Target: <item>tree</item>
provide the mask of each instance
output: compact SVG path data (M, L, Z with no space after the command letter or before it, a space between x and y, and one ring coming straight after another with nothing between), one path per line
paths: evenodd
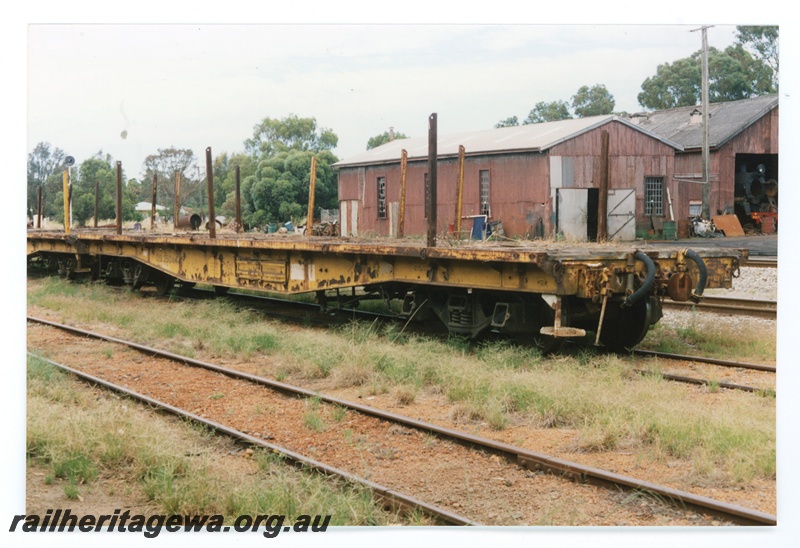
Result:
M255 157L271 157L283 151L292 149L306 151L319 152L335 148L338 142L338 138L330 129L324 128L317 129L316 118L301 118L293 114L280 120L267 117L254 127L254 134L252 138L245 141L245 148L247 152Z
M82 225L94 216L96 183L99 183L98 206L98 218L103 219L114 219L116 215L116 164L110 156L101 151L70 170L70 181L72 188L72 220L77 225ZM63 168L50 175L45 183L45 193L48 198L45 202L45 215L59 222L64 222L63 181ZM135 212L136 188L138 183L133 179L130 185L123 186L122 206L123 220L139 220L140 216Z
M722 52L714 48L709 48L709 102L715 102L739 100L775 92L772 69L762 61L755 59L740 45L732 45ZM667 109L695 105L700 102L702 70L701 52L699 51L689 57L658 66L656 74L643 82L642 91L637 97L640 105L649 109Z
M242 153L237 153L229 157L225 153L224 158L220 155L215 161L215 193L217 197L216 203L219 207L218 212L232 220L235 216L235 195L236 167L239 166L240 182L240 187L243 187L244 180L254 175L257 163L252 156ZM240 189L242 204L242 212L245 210L244 192Z
M523 122L524 125L568 119L573 118L569 111L569 104L563 101L555 101L549 103L541 102L537 103Z
M773 71L773 87L777 90L778 85L779 61L779 28L776 26L737 26L737 32L736 36L737 44L741 46L746 50L754 53L758 59L768 65Z
M246 141L245 146L252 163L248 164L248 172L242 175L242 198L244 222L252 226L262 226L268 222L293 220L298 223L307 212L310 177L311 157L317 157L315 192L315 208L336 208L338 199L337 178L331 165L339 159L331 152L339 138L329 129L317 130L315 118L302 118L292 115L281 120L267 118L255 126L253 138Z
M167 211L174 211L176 180L178 172L181 176L181 187L180 192L181 206L191 204L198 208L205 202L205 169L201 173L192 150L170 147L163 149L158 149L157 153L147 156L144 162L144 177L141 184L138 201L152 202L152 189L153 177L156 176L157 190L156 204L167 207Z
M587 86L582 86L572 98L572 107L576 115L580 118L592 116L613 114L615 103L614 97L610 94L605 85L597 84L590 88Z
M38 188L43 186L43 215L50 216L54 213L54 208L47 206L52 206L55 193L60 190L61 174L66 167L64 163L66 156L65 152L58 148L51 149L50 143L40 142L28 156L27 169L27 209L35 215L38 209ZM58 185L54 184L53 175L59 173Z
M519 126L518 116L512 116L495 124L494 128L499 128Z
M367 145L367 151L387 143L394 139L394 140L401 139L405 139L409 138L405 134L397 132L398 133L394 133L393 138L389 131L387 131L382 134L377 135L369 139Z

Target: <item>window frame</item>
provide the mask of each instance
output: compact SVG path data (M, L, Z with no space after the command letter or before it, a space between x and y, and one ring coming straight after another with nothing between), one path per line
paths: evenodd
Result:
M643 211L645 216L665 216L664 205L664 193L665 195L664 185L665 177L661 176L645 176L644 181L644 207ZM657 182L658 187L654 187Z
M378 176L376 180L376 215L378 220L384 220L388 218L388 210L387 189L386 176Z
M491 218L491 176L490 169L479 169L478 178L478 201L480 214ZM484 183L485 185L485 202L484 199ZM484 182L483 175L486 174L486 179Z

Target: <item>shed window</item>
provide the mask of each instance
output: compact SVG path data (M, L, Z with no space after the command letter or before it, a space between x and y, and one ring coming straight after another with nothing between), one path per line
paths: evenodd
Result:
M659 177L645 177L644 208L644 215L663 215L663 178Z
M378 219L383 219L387 218L386 188L386 181L385 177L377 177L377 215Z
M490 216L490 178L489 170L480 170L479 175L480 207L481 215L485 215Z

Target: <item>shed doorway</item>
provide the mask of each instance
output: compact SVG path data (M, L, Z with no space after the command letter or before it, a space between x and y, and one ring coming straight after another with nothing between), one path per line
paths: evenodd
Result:
M556 192L556 232L566 240L579 241L597 241L597 219L599 196L599 189L593 188L559 188Z

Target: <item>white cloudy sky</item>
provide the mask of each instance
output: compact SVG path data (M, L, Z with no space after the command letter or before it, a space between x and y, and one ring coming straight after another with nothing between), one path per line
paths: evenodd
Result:
M28 34L28 151L43 140L82 160L100 150L123 162L128 177L138 176L144 157L166 147L191 148L201 160L208 145L216 153L242 151L244 139L252 136L253 126L265 117L281 118L291 114L315 118L320 126L330 128L340 137L336 154L342 159L365 150L367 139L392 127L410 136L425 135L429 113L438 112L440 134L491 127L500 120L516 115L521 121L538 101L568 100L582 85L604 84L616 99L616 110L641 110L636 98L644 79L654 74L659 63L671 62L699 50L701 41L696 24L582 25L490 25L468 24L202 25L194 24L128 25L32 24ZM722 24L709 30L709 45L723 49L733 42L734 26Z

